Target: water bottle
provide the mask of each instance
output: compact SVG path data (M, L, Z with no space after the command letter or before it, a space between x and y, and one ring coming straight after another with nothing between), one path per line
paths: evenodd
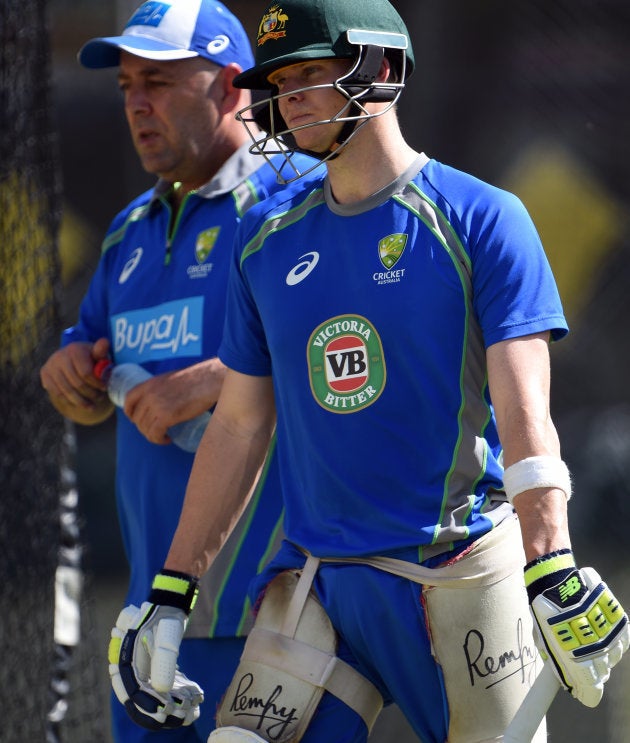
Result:
M94 367L94 375L107 384L108 395L113 403L118 407L123 408L127 393L135 386L151 378L153 375L141 366L133 363L113 364L110 360L102 359L97 362ZM205 411L192 419L178 423L170 427L167 432L173 443L183 450L189 452L195 452L197 449L211 415L209 411Z

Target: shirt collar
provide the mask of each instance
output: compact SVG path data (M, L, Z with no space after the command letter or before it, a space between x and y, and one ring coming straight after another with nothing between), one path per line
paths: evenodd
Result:
M239 185L261 167L263 160L260 155L252 154L249 149L250 143L244 143L229 157L211 179L211 180L194 191L199 196L210 199L232 192ZM172 183L160 178L154 188L152 202L166 195L172 187Z

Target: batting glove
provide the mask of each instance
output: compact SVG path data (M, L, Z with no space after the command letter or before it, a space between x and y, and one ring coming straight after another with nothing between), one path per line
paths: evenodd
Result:
M577 569L570 549L544 555L525 566L525 581L535 622L536 643L544 660L550 659L556 674L564 688L587 707L596 707L602 698L604 684L609 678L611 669L618 663L630 644L630 629L627 616L619 603L597 572L591 568Z
M203 700L203 690L177 669L177 657L189 614L194 606L198 591L197 578L165 569L155 577L148 603L144 602L140 608L132 605L123 609L111 633L108 655L111 683L117 698L125 707L129 715L138 725L151 730L169 729L192 724L199 717L199 706Z

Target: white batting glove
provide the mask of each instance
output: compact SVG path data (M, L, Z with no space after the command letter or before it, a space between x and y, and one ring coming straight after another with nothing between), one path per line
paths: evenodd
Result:
M630 628L627 615L610 590L593 568L576 569L570 549L539 558L526 566L525 578L535 625L536 643L544 659L549 658L562 685L579 701L587 707L596 707L602 698L604 683L608 680L612 668L618 663L630 644Z
M149 602L143 603L141 607L129 606L122 611L112 631L108 654L111 683L118 700L124 705L130 717L139 725L152 730L169 729L191 724L199 717L199 706L203 700L203 690L177 669L177 659L188 616L194 605L197 593L197 581L193 577L164 570L155 577Z

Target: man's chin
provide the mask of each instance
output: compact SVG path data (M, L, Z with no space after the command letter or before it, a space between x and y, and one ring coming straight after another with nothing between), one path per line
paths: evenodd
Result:
M307 152L312 153L316 156L325 157L330 152L330 148L335 146L335 142L322 142L322 138L302 137L294 136L295 140L299 149Z
M149 174L157 176L162 176L166 169L165 164L160 158L146 152L142 152L141 150L137 150L138 157L143 168Z
M339 146L337 142L338 130L331 137L330 124L325 123L311 129L307 128L293 132L293 136L299 149L306 151L322 158L326 157L330 152L335 150Z

